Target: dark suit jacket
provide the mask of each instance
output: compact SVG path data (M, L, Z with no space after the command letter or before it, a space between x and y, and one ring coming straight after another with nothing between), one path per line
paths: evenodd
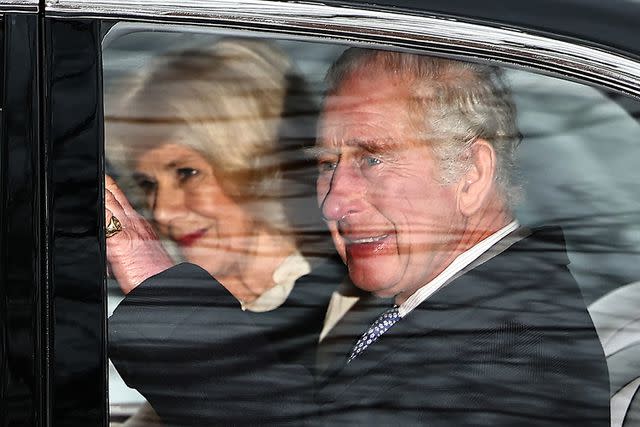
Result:
M298 280L285 303L273 311L262 313L242 311L237 300L205 271L192 264L181 264L149 279L131 292L117 308L109 321L110 357L126 383L139 391L147 398L166 425L247 425L294 423L315 413L316 408L312 400L313 380L310 367L330 296L345 274L344 267L339 259L330 259L314 267L312 272Z
M326 379L317 399L323 404L320 422L335 425L345 424L378 425L405 423L441 426L609 425L609 386L607 369L603 351L577 285L568 269L563 237L558 229L545 229L514 243L504 251L451 281L396 324L342 370Z
M308 365L331 290L340 279L343 269L332 267L316 270L322 272L299 282L285 305L267 315L241 312L236 301L194 266L179 266L151 279L128 296L110 319L111 356L126 382L139 390L149 399L165 422L171 425L200 425L281 423L331 425L354 424L364 425L415 424L456 426L469 425L608 425L609 409L608 375L603 352L579 290L568 269L562 235L555 229L542 231L517 242L493 258L462 274L407 315L350 364L343 368L344 359L314 386ZM384 309L371 303L356 323L372 318L370 311ZM360 324L350 341L366 329L367 324Z

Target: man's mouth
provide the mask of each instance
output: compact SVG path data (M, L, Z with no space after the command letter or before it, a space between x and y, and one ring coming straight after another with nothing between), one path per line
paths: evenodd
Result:
M194 245L199 239L205 235L208 230L207 228L203 228L191 233L186 234L180 237L175 239L179 246L184 247L189 247Z
M356 237L347 237L345 236L346 243L349 244L361 244L376 243L381 241L385 239L390 235L388 234L382 234L384 235L371 236L354 238Z

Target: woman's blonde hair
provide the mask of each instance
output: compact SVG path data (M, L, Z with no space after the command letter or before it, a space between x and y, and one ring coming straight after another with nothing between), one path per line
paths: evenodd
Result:
M281 229L288 227L282 201L285 194L282 183L283 170L297 162L303 147L313 141L315 109L303 82L298 76L286 55L271 43L251 39L225 38L203 48L192 48L168 52L156 57L148 67L117 85L119 93L105 99L106 159L122 180L130 177L137 159L147 150L168 143L185 145L201 153L211 164L221 186L227 195L246 206L255 218L267 225Z

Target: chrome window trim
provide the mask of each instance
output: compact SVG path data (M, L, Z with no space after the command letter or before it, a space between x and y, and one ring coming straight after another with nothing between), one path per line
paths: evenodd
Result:
M0 3L0 13L37 13L39 10L39 0L2 0Z
M506 27L493 27L456 19L416 14L412 15L372 8L364 9L307 2L295 3L267 0L47 0L46 9L47 16L71 16L132 19L159 22L200 22L221 26L293 33L299 32L308 35L388 46L420 48L442 53L489 60L542 70L589 82L640 97L640 61L584 43L561 40Z

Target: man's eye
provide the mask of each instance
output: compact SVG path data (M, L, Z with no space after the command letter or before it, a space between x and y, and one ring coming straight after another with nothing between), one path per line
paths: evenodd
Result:
M177 176L180 182L185 181L199 174L199 172L197 169L186 167L182 167L184 168L178 168L176 171Z
M324 172L329 172L334 171L337 166L337 162L332 160L319 160L318 163L318 168L321 173Z
M378 165L382 163L382 160L376 157L371 156L368 156L364 157L364 163L365 165L370 167Z

